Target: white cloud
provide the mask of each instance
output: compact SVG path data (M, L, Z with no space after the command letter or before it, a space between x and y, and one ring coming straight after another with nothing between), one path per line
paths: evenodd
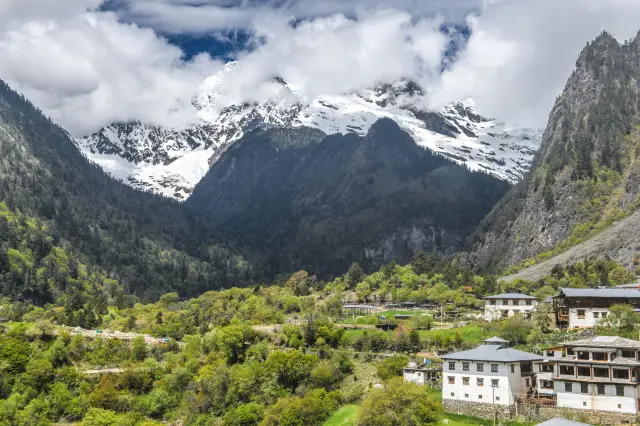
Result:
M452 100L469 96L474 97L479 108L483 113L525 124L544 126L555 99L561 92L568 78L575 66L575 62L582 48L604 30L611 32L621 41L634 36L640 27L640 0L499 0L488 3L479 16L470 18L469 23L473 31L466 48L455 65L443 74L441 84L434 86L432 94L432 106L436 107Z
M401 78L414 78L430 91L431 108L466 97L474 97L481 113L525 124L544 125L554 100L561 91L581 49L602 30L609 30L620 39L632 37L640 26L640 0L485 0L438 0L429 2L416 0L298 0L265 2L226 0L201 0L197 8L192 0L120 0L129 3L126 13L159 30L200 32L216 28L249 28L262 43L250 52L240 52L235 70L226 77L221 92L223 102L261 100L272 95L279 87L270 81L280 75L305 96L342 93ZM90 133L114 121L140 120L147 123L183 126L197 119L190 102L202 81L222 66L204 55L186 63L179 48L169 45L152 30L121 23L114 13L95 10L103 0L0 0L0 76L25 94L75 135ZM441 22L469 15L466 22L474 30L465 50L447 71L440 73L441 57L450 37L439 32Z
M271 80L277 76L281 77L304 96L310 98L320 95L340 94L362 88L368 88L378 83L393 81L399 78L420 75L424 78L435 78L439 75L442 55L448 39L439 31L440 21L426 19L414 22L410 13L396 11L382 11L360 16L356 21L339 15L302 22L295 26L279 15L269 15L255 22L253 28L257 37L266 42L258 49L240 56L233 71L227 75L221 85L223 103L261 99L272 90Z
M197 2L190 0L122 0L129 6L121 11L121 16L168 33L204 33L214 31L249 27L256 19L260 19L265 13L277 11L283 15L292 16L298 19L312 19L332 16L338 14L351 17L367 13L371 13L391 8L411 13L414 18L419 18L437 15L451 21L463 21L469 13L480 8L483 0L308 0L201 0Z
M202 81L220 66L207 56L200 56L189 62L182 61L182 51L161 39L151 30L118 22L114 14L95 11L100 2L92 0L65 0L64 7L58 8L60 2L52 0L13 0L0 6L0 77L22 92L76 136L92 132L115 121L141 120L150 124L187 125L196 120L191 101Z

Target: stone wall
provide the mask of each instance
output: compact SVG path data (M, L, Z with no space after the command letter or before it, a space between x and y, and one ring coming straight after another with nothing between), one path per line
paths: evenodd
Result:
M443 399L443 405L444 411L449 413L460 414L492 420L496 417L496 421L518 419L533 422L542 422L557 417L593 424L607 425L634 424L640 423L640 418L634 415L603 411L571 409L562 407L541 406L537 404L519 403L511 406L487 404L465 401Z

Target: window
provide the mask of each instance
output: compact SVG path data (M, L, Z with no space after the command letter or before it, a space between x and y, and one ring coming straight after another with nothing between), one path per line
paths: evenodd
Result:
M624 396L624 387L622 386L616 386L616 395L619 396Z
M498 387L499 385L499 379L492 379L491 382L491 386L494 387Z
M545 389L554 389L553 382L554 381L548 380L541 380L541 387Z
M546 353L546 355L550 357L554 357L555 355L554 351L552 350L547 350Z
M531 379L527 378L525 380L525 385L526 387L530 387L530 380Z
M484 364L482 363L478 363L477 366L477 370L478 372L482 372L484 369Z
M509 312L511 311L502 311L502 316L503 318L507 318L509 316Z
M448 376L448 384L455 384L455 377L453 376Z
M578 319L585 319L586 315L585 314L585 310L581 309L579 310L577 310L577 315Z
M469 384L469 377L463 377L463 384L464 386L468 386Z
M572 383L565 383L565 391L568 392L572 392Z
M626 350L622 350L621 352L621 356L625 358L636 359L636 352L634 351Z
M574 367L572 366L561 365L560 368L560 374L563 375L574 375L575 373Z
M465 394L465 396L464 394L465 398L469 398L469 394Z
M592 355L593 360L598 361L607 361L607 354L605 353L595 353L595 351Z
M542 372L549 372L553 373L553 365L545 364L540 364L539 367L539 371Z
M496 396L495 399L496 401L500 401L500 397L498 396Z
M597 394L600 395L604 395L605 393L605 385L603 384L598 384L597 387Z
M455 370L455 362L449 362L449 370Z
M578 367L578 376L589 377L591 376L591 371L590 367Z
M598 319L599 317L599 312L593 312L593 315L594 319Z
M467 363L463 362L463 371L469 371L469 363Z
M594 367L593 370L593 376L599 378L609 378L609 369L607 368L600 368Z
M606 318L608 315L608 313L606 312L602 312L601 315L602 318Z
M526 300L526 305L529 306L532 304L531 300Z
M618 404L618 408L621 409L622 407L622 405L620 404Z
M511 373L515 373L515 365L513 364L511 364Z
M494 300L490 300L490 305L496 305L496 301Z
M482 399L482 395L478 395L478 399L482 400L480 399Z
M454 392L451 392L450 396L451 394L451 397L454 397L455 393L454 395Z
M498 372L498 364L491 364L491 372Z
M477 386L479 387L483 387L484 385L484 379L482 378L477 378Z
M567 348L566 353L568 355L574 355L574 350L571 348Z
M583 401L583 406L586 407L587 406L587 402L585 401Z
M629 378L629 370L625 369L613 369L613 378L617 379L621 379L628 380Z
M588 393L588 384L584 383L582 383L581 386L581 393L586 394Z
M577 358L580 360L589 360L589 352L578 352L578 354Z

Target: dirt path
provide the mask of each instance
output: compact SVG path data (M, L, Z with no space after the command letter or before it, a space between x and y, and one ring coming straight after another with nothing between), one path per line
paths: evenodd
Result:
M68 333L71 335L75 335L79 334L84 337L93 339L97 338L116 339L130 341L137 337L143 337L145 341L148 345L155 345L169 343L172 339L158 338L145 334L107 330L93 330L83 329L79 327L71 327L62 325L57 327L58 334L63 331ZM184 346L184 342L177 342L179 346Z
M640 210L626 218L614 224L606 230L552 258L522 270L515 274L500 278L500 281L511 282L517 279L531 280L535 281L550 273L551 269L557 264L564 265L577 262L592 257L601 257L608 255L613 259L626 266L631 266L636 249L640 242Z

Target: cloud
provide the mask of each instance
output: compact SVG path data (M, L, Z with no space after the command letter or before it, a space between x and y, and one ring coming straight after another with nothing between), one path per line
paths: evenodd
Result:
M464 21L467 15L481 6L483 0L302 0L202 0L198 1L186 0L120 0L127 6L119 8L121 19L134 21L166 33L193 33L197 34L223 30L242 29L250 27L255 20L260 18L265 14L274 12L300 20L323 18L339 14L349 17L391 9L408 12L415 18L439 16L449 21Z
M428 78L437 79L440 71L442 56L449 40L439 30L442 21L435 19L423 19L416 22L408 12L387 10L359 16L358 19L349 19L341 15L301 22L293 26L290 21L279 15L269 15L255 22L253 28L256 38L264 41L260 47L239 57L233 71L225 76L220 85L221 98L224 103L259 100L270 93L274 85L270 83L274 77L281 77L304 97L313 98L319 95L333 95L371 87L376 84L419 75L424 79Z
M535 126L544 126L555 99L561 92L575 65L575 61L583 47L605 29L622 41L634 36L640 28L637 18L640 14L640 2L636 0L500 0L487 3L479 15L470 17L467 22L473 31L465 49L452 67L443 74L440 83L432 87L431 106L437 107L453 100L470 96L474 98L479 109L485 114Z
M19 90L76 136L87 134L113 122L139 120L152 124L160 124L181 127L194 122L196 117L191 102L203 80L222 66L207 56L199 56L188 62L182 60L182 51L158 37L154 31L119 22L114 13L96 11L101 2L90 0L65 0L63 7L55 0L13 0L0 6L0 77Z

